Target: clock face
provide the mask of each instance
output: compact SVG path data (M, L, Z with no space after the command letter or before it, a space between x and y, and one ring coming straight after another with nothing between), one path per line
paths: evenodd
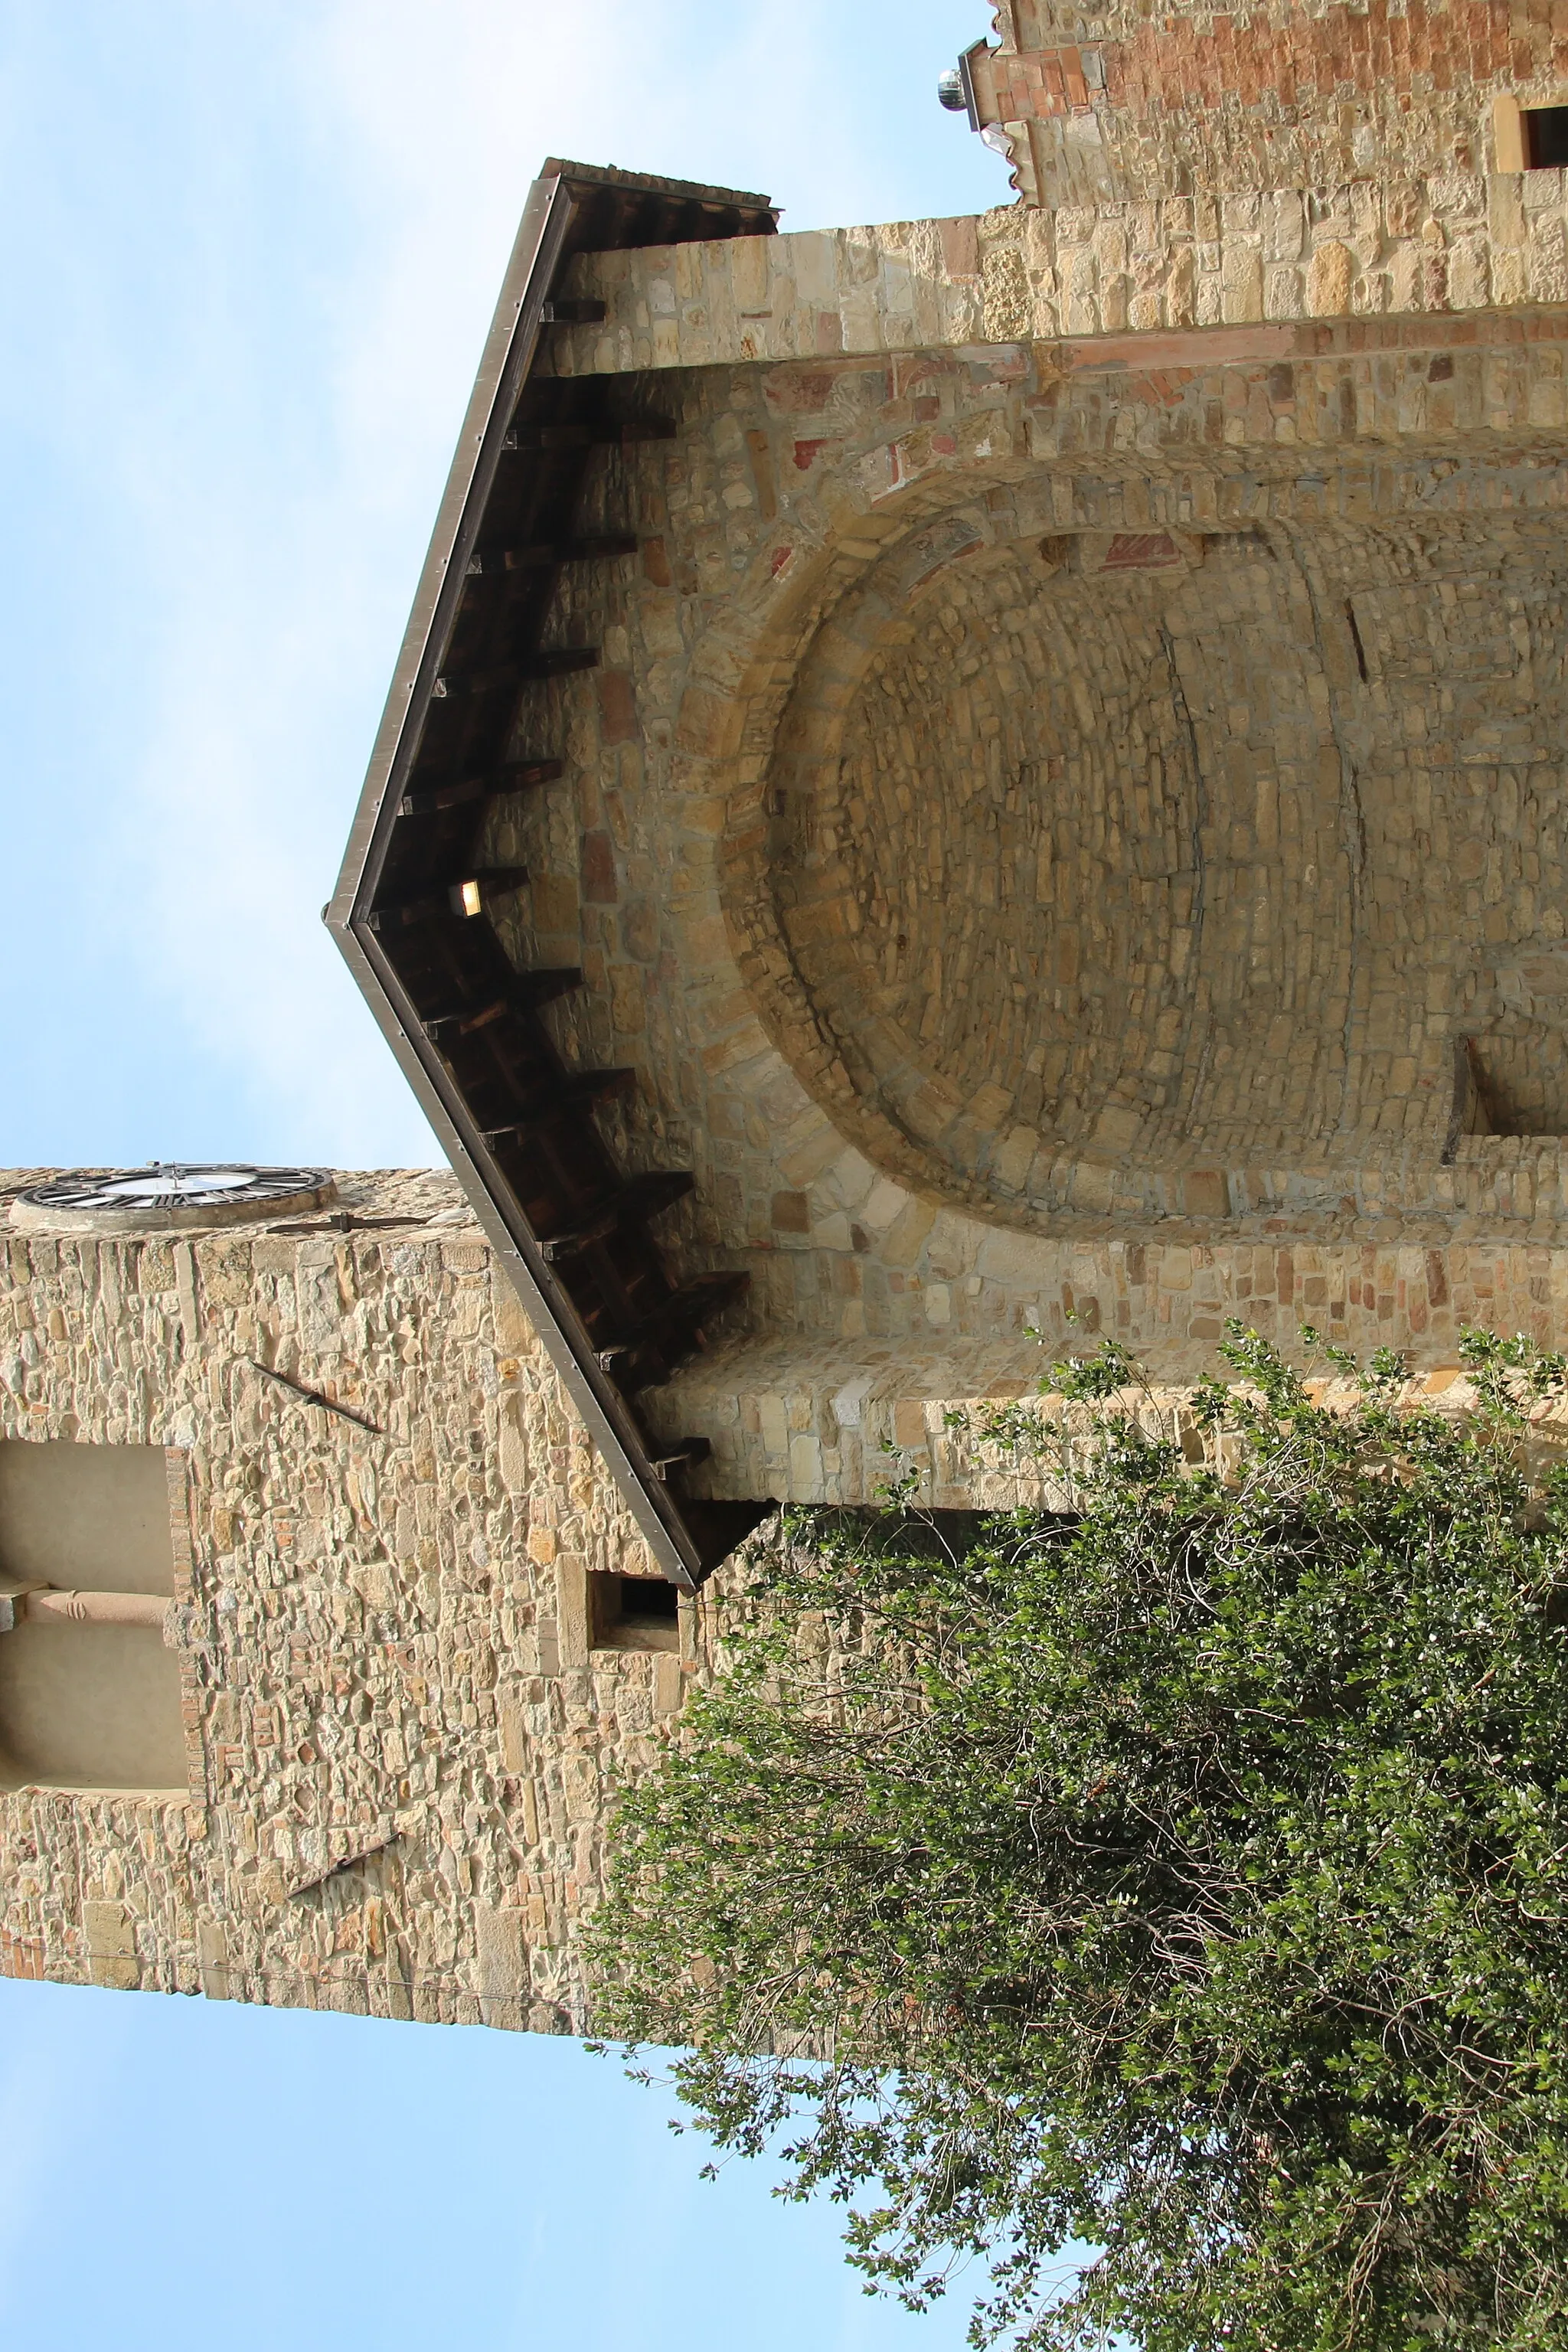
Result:
M329 1171L229 1164L153 1163L151 1167L127 1171L81 1171L29 1189L18 1196L12 1212L14 1222L38 1225L64 1221L104 1229L136 1230L162 1225L224 1223L310 1210L325 1205L335 1190Z

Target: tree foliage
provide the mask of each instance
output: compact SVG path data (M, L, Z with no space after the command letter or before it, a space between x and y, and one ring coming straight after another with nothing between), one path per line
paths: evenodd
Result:
M1568 1473L1530 1475L1529 1421L1564 1389L1564 1364L1521 1341L1466 1335L1471 1404L1461 1416L1413 1398L1397 1359L1331 1357L1345 1391L1331 1406L1256 1336L1230 1327L1227 1382L1205 1381L1174 1417L1117 1349L1054 1370L1055 1402L994 1412L981 1433L1068 1480L1071 1510L999 1514L955 1549L905 1507L860 1527L798 1517L766 1561L712 1688L695 1696L652 1777L623 1798L611 1887L593 1933L602 2030L635 2046L676 2043L679 2094L721 2149L780 2155L789 2194L844 2200L851 2260L919 2309L967 2258L989 2263L972 2340L1067 2348L1130 2341L1156 2352L1560 2345L1568 2340L1568 1667L1562 1621ZM1072 2240L1100 2251L1063 2286L1053 2258Z

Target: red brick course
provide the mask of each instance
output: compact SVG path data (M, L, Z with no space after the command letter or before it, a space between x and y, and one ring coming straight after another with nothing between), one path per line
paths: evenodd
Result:
M1439 92L1464 85L1568 75L1568 9L1558 0L1548 9L1510 8L1473 0L1447 7L1415 0L1400 8L1391 0L1372 0L1364 9L1334 5L1320 16L1294 10L1285 25L1216 14L1205 28L1187 15L1145 24L1129 38L1102 45L1107 99L1111 108L1139 117L1218 107L1232 97L1249 108L1270 102L1285 110L1336 99ZM1092 95L1079 46L997 50L994 69L1000 120L1043 118L1090 106Z

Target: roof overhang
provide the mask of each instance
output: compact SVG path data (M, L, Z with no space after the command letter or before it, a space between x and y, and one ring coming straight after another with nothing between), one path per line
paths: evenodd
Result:
M581 252L773 233L777 217L767 197L550 160L531 191L488 335L335 892L323 914L519 1296L665 1575L691 1591L767 1507L683 1498L681 1470L706 1448L656 1442L642 1426L635 1398L664 1377L745 1277L719 1272L680 1284L668 1272L648 1225L690 1182L679 1171L627 1179L616 1169L593 1118L593 1101L621 1075L566 1069L538 1014L577 975L517 971L482 911L486 891L514 887L518 877L474 869L476 836L494 799L547 784L558 761L515 755L534 681L594 656L540 648L538 638L560 562L623 549L570 538L584 468L597 443L668 435L668 425L639 411L626 380L533 381L534 359L552 327L597 311L557 293L570 260Z

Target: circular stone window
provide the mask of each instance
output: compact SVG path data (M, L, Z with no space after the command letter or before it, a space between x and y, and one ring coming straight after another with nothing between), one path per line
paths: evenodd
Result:
M228 1224L317 1210L329 1204L336 1193L333 1180L327 1171L229 1164L157 1163L131 1171L79 1171L26 1190L12 1202L12 1223L26 1228L119 1234Z

